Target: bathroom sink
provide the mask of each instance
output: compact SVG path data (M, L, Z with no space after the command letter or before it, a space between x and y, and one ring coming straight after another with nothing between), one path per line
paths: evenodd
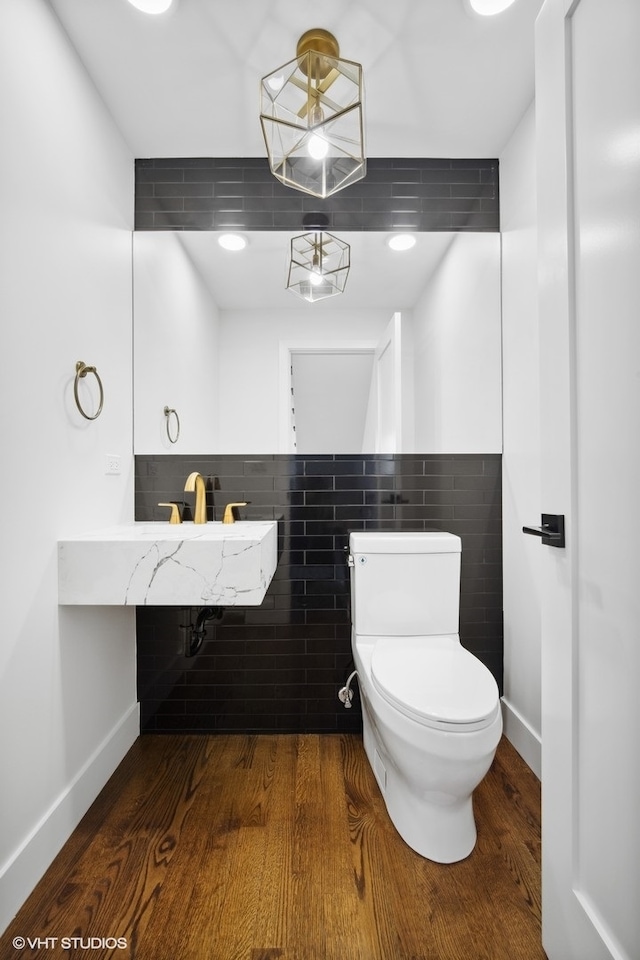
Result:
M89 605L227 606L234 605L260 605L275 571L277 556L277 525L275 521L239 521L235 523L182 524L133 522L58 540L58 587L60 604Z

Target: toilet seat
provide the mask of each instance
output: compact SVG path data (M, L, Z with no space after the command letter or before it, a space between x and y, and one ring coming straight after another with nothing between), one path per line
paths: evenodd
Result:
M373 684L382 697L402 713L422 724L454 733L482 729L494 721L499 710L499 692L495 679L486 666L451 637L382 637L377 640L371 659L371 675Z

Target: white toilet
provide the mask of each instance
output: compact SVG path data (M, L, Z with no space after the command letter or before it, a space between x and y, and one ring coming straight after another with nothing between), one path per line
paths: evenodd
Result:
M392 822L406 843L421 855L442 864L461 860L470 854L477 840L471 793L488 772L503 730L498 687L492 673L461 644L458 637L461 545L459 536L437 532L354 532L350 534L352 645L362 702L365 751L382 792Z

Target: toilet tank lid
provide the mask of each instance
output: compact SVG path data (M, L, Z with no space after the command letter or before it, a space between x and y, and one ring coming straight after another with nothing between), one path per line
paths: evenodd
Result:
M459 536L447 532L435 531L355 531L350 534L349 543L352 554L373 553L391 554L432 553L461 553L461 540Z

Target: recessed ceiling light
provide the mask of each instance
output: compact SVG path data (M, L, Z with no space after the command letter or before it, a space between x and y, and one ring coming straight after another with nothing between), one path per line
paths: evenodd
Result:
M397 234L389 238L387 242L390 248L397 251L404 251L412 248L416 243L416 238L414 234L404 233L406 234Z
M464 0L467 9L473 14L484 16L492 16L502 12L513 4L516 0Z
M155 15L164 13L171 7L174 0L129 0L129 3L144 13Z
M247 246L247 241L245 237L239 234L228 233L230 234L221 234L218 239L218 244L227 250L234 251L242 250Z

